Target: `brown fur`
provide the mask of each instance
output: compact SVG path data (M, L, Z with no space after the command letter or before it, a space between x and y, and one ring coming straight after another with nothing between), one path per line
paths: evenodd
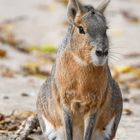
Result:
M111 108L112 96L110 86L108 82L108 66L106 65L103 67L97 67L90 64L86 66L81 66L75 62L75 61L72 54L77 55L86 61L82 55L84 56L85 52L78 50L80 51L76 52L70 51L65 51L61 56L58 61L56 69L55 77L56 83L52 83L52 88L53 92L52 93L54 98L51 102L55 103L54 107L58 107L56 108L52 112L52 106L47 106L44 110L44 114L47 120L52 123L54 127L57 128L61 127L63 125L63 121L62 110L60 109L62 104L64 104L70 108L73 114L73 123L81 129L81 135L82 133L84 128L83 119L88 114L95 111L97 107L101 109L100 110L97 121L96 126L96 130L100 131L104 130L104 128L111 119L116 114L118 113ZM46 113L46 109L50 111L51 109L50 114ZM117 104L121 103L121 99L116 102ZM81 119L78 118L81 116Z
M94 112L99 106L100 110L96 125L96 130L100 131L104 130L104 128L111 119L116 114L117 114L111 107L112 93L108 80L108 66L106 65L103 67L97 67L87 62L91 62L89 60L87 61L84 56L86 55L85 51L81 50L75 51L76 50L72 51L69 50L64 52L59 58L56 65L55 82L57 83L52 83L52 91L53 97L51 102L53 102L55 109L51 110L53 109L50 103L48 103L48 106L44 107L44 111L43 111L46 118L55 128L60 128L63 124L63 117L61 107L62 104L64 104L70 108L73 114L73 124L75 124L81 131L81 136L83 133L84 126L83 121L84 117L92 112ZM81 66L74 61L73 55L77 55L89 64L86 66ZM121 99L116 102L116 104L122 103ZM50 110L51 113L47 113L46 110ZM78 118L81 117L81 119Z
M52 125L56 130L61 127L64 127L65 121L64 123L63 107L68 108L71 114L73 126L74 138L76 134L75 130L79 131L79 135L83 138L85 126L84 121L93 113L97 112L97 116L96 123L93 134L97 131L102 134L113 117L115 119L110 137L110 140L114 138L116 131L120 118L122 110L122 99L119 87L112 78L110 72L109 68L107 63L101 66L96 66L93 64L93 60L91 56L91 52L95 50L97 46L90 45L89 40L90 36L84 34L80 34L78 26L82 26L87 33L86 25L82 17L79 16L75 18L74 24L72 28L72 35L70 39L70 47L66 47L61 53L58 53L57 59L55 65L55 69L51 77L52 79L47 83L45 83L40 92L37 105L38 107L39 116L43 115ZM102 15L97 10L97 14Z

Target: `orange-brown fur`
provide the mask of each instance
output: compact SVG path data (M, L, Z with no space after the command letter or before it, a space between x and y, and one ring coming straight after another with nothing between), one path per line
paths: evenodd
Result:
M55 66L55 70L53 80L50 81L51 93L50 91L52 97L47 98L46 96L44 97L39 96L38 101L38 109L46 118L53 126L56 129L64 126L63 106L66 106L70 110L72 114L72 119L73 125L79 132L82 137L84 134L84 122L85 118L89 117L89 115L95 113L93 112L98 112L97 116L95 129L93 130L94 132L98 131L102 133L107 125L113 117L117 117L118 114L121 114L122 108L121 109L122 99L120 93L119 94L116 92L120 92L119 89L112 89L119 85L112 86L113 80L110 75L110 71L107 63L102 66L95 66L93 63L94 60L91 59L91 51L95 48L86 42L86 38L85 35L80 34L76 26L82 25L86 32L86 27L85 23L81 19L79 16L75 21L75 25L72 30L72 37L70 43L70 48L67 48L57 56L57 58ZM116 131L115 129L110 136L112 140L115 135ZM85 64L83 65L76 61L77 58ZM121 107L117 107L118 104Z
M112 96L108 81L108 66L106 65L103 67L97 67L90 64L86 66L81 66L75 62L75 61L72 54L77 55L86 61L86 59L84 59L85 51L82 50L77 52L67 50L59 58L57 62L56 69L55 77L56 83L52 83L52 88L53 92L52 93L54 98L49 102L53 102L53 106L49 106L48 102L48 106L44 107L44 114L47 119L48 120L53 124L55 128L60 128L63 124L63 117L61 108L62 102L67 106L70 107L73 114L73 124L77 125L81 130L81 135L84 129L83 118L87 116L85 115L87 114L95 111L98 106L101 110L98 116L96 125L96 129L100 131L102 131L109 121L115 114L114 110L111 110L110 104ZM51 113L47 113L46 110L51 110ZM60 87L56 87L56 85L61 85ZM119 103L122 101L120 100L117 102ZM54 111L53 107L55 107Z

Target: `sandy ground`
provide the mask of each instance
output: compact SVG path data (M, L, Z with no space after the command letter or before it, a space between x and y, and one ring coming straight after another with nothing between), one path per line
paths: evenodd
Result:
M15 22L14 32L17 37L24 40L29 43L38 44L52 43L58 46L61 42L64 35L66 31L65 21L66 17L66 10L65 6L61 3L54 2L53 0L26 0L22 1L16 0L8 1L10 0L0 0L0 22L2 23L6 20L10 20ZM107 19L110 29L108 33L110 37L111 43L111 47L114 48L113 54L115 59L111 59L110 64L121 65L140 64L140 58L128 59L122 57L126 54L134 52L140 52L140 23L134 23L123 17L120 11L127 11L136 16L140 18L140 0L112 0L112 1L106 12ZM36 111L36 100L38 91L40 86L44 80L37 77L31 76L23 76L17 73L13 78L8 78L0 76L0 113L8 114L15 110L18 112L27 111ZM140 134L139 132L140 128L140 108L138 103L132 101L128 103L124 103L124 108L127 108L133 111L132 116L123 115L121 120L117 134L115 140L140 140ZM5 66L17 71L20 71L21 64L31 59L35 59L31 55L20 52L14 49L7 45L0 44L0 48L7 50L8 54L8 58L0 59L0 67ZM140 90L132 89L129 95L126 95L130 98L136 96L140 97ZM24 98L21 93L26 93L30 96ZM0 140L6 140L9 138L0 137ZM89 0L90 4L93 0ZM94 3L96 6L97 0ZM6 96L9 99L5 99ZM123 94L124 97L127 96Z

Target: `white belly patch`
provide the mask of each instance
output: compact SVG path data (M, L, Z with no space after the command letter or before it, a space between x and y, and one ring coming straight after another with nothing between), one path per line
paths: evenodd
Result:
M42 117L42 118L45 124L45 130L44 135L48 137L50 139L51 139L55 137L56 137L56 130L55 129L49 121L43 116Z
M46 137L50 140L51 140L56 137L56 140L65 140L65 132L63 128L61 127L57 129L55 129L51 123L43 116L42 117L42 118L45 124L45 132L44 133L45 137Z
M115 117L113 117L105 128L105 130L103 131L96 131L93 136L92 139L97 140L104 140L105 138L110 139L111 134L112 132L113 124L114 126Z
M114 126L115 117L113 117L106 127L104 133L104 135L107 137L105 138L109 138L112 132L113 124Z

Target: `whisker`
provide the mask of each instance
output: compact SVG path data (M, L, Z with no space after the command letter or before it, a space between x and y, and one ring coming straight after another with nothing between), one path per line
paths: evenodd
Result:
M120 61L110 57L108 60L108 63L112 65L116 64Z
M116 55L114 54L119 55L124 55L121 53L117 52L109 51L109 55L110 54Z
M120 59L120 57L113 54L109 54L109 57L112 57Z
M109 48L109 50L120 51L120 49L113 48Z
M112 54L123 55L123 54L115 50L111 49L109 49L109 53Z
M121 59L115 58L110 56L109 59L112 60L119 61Z
M121 58L118 57L113 55L109 55L109 60L112 60L116 62L120 61Z
M122 47L114 46L109 46L110 50L111 48L118 49L122 49Z
M108 53L109 51L109 54L117 55L121 55L122 57L123 53L118 52L114 51L110 51L109 49Z

